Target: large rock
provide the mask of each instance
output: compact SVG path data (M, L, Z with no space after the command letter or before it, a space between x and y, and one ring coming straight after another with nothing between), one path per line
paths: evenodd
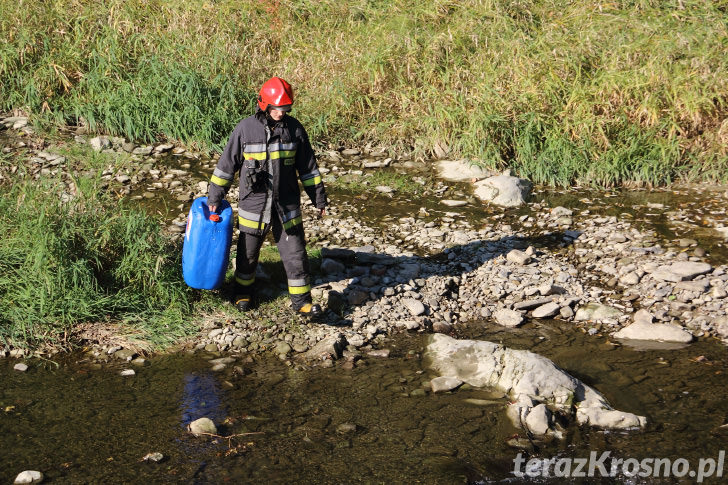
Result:
M568 374L545 357L523 350L513 350L488 341L458 340L442 334L431 334L425 353L426 363L443 376L455 377L473 386L495 388L510 395L513 401L519 403L518 412L511 416L517 426L527 417L535 401L547 404L552 408L567 414L572 413L572 406L576 406L576 418L579 423L611 428L623 428L640 427L646 425L646 418L631 413L614 410L600 393ZM533 422L541 422L535 418Z
M713 269L710 264L701 262L679 261L671 264L659 266L656 270L652 272L651 276L655 279L663 281L676 282L691 280L695 277L709 272Z
M490 202L505 207L513 207L525 204L530 194L533 185L527 180L507 175L498 175L500 176L491 177L476 183L474 193L479 198L484 201Z
M588 303L577 310L575 317L575 321L600 320L607 318L620 318L623 314L621 311L613 307L596 303Z
M652 323L654 317L647 310L641 309L635 313L632 324L624 328L613 334L614 338L668 342L687 343L692 341L693 337L690 333L676 326L667 324Z
M439 177L451 181L467 181L474 178L479 179L492 176L493 173L476 165L472 164L466 160L459 160L455 161L445 160L440 160L436 165Z
M342 334L327 336L309 350L303 354L301 354L304 359L316 361L340 358L347 345L346 337Z
M323 258L321 265L321 271L325 274L330 275L335 274L344 273L346 269L345 265L340 262L333 259L327 258Z
M560 309L560 304L553 302L542 305L534 310L533 311L532 316L535 318L549 318L554 316L558 313Z

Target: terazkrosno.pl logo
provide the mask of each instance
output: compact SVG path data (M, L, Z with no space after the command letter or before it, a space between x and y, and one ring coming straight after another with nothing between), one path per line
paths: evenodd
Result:
M667 458L610 458L611 452L606 450L600 454L593 450L587 458L560 457L556 458L536 458L526 459L521 452L515 457L513 474L518 477L558 477L569 478L592 477L668 477L681 478L688 477L698 483L702 483L704 479L712 477L719 478L723 476L723 468L725 456L725 450L720 450L716 458L700 458L696 467L684 458L671 459Z

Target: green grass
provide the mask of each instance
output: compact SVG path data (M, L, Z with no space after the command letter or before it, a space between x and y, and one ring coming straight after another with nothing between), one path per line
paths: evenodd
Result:
M511 167L536 182L564 185L576 182L608 186L628 182L665 184L681 178L727 180L728 56L728 3L724 0L620 0L608 2L553 0L496 1L492 0L349 0L191 1L23 2L0 0L0 109L25 108L37 118L66 123L84 118L93 129L145 141L169 138L219 148L238 119L252 112L259 85L271 75L281 75L294 85L297 100L294 111L318 144L374 144L427 157L437 142L449 146L451 157L467 157L491 168Z
M159 223L141 211L129 208L100 193L98 185L91 181L76 186L83 192L66 202L68 195L65 185L44 181L31 183L17 183L10 187L0 201L0 228L4 235L0 242L0 338L5 345L21 346L64 345L76 325L85 322L108 322L125 324L133 333L154 345L169 343L193 331L189 318L193 295L181 279L181 249L161 233Z

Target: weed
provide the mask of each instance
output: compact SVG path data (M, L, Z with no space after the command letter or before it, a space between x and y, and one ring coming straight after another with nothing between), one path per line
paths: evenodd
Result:
M527 0L516 2L395 0L391 2L285 0L274 13L262 2L160 0L155 2L23 2L0 0L0 109L27 108L36 118L59 123L86 121L90 128L136 140L179 139L219 148L239 119L253 112L258 86L271 75L285 76L296 88L295 115L303 122L315 142L337 144L373 143L424 156L432 154L434 145L447 146L452 157L466 157L496 170L509 166L538 183L615 185L627 181L664 184L681 177L726 180L725 122L728 105L728 58L723 53L728 40L724 2L686 1L595 2L555 0Z

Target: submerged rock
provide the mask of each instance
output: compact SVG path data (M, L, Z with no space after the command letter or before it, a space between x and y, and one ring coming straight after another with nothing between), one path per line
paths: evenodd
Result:
M458 340L442 334L430 335L425 354L426 363L443 376L454 377L476 387L491 387L510 394L514 402L509 411L509 416L516 426L522 426L535 407L534 400L567 414L572 414L572 407L576 408L577 423L609 428L620 429L645 426L647 418L627 412L614 410L600 393L562 370L547 358L528 351L510 349L488 341ZM533 427L543 431L543 413L535 411L540 414L531 419Z
M450 391L458 387L463 384L463 381L457 378L448 376L442 376L434 378L430 381L432 390L433 393L444 392Z
M217 434L217 429L213 421L208 418L204 417L198 419L194 421L189 424L188 429L194 436L198 437L204 434Z

